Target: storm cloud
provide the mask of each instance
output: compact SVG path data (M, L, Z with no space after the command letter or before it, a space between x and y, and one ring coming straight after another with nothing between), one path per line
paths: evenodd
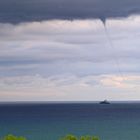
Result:
M65 19L69 20L80 19L87 19L89 18L100 19L104 21L109 18L115 18L126 17L130 15L139 14L140 12L140 1L138 0L38 0L23 0L25 1L17 0L1 0L0 3L0 22L9 23L15 23L31 21L40 21L54 19Z

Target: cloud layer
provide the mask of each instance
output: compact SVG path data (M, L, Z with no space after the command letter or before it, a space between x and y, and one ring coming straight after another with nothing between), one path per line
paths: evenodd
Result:
M35 101L88 101L96 101L106 99L106 98L112 100L133 100L131 99L135 100L139 98L140 98L139 93L140 87L139 89L140 76L136 75L135 76L129 75L124 78L126 79L122 79L122 77L111 75L103 75L97 76L93 75L82 77L78 77L70 75L64 75L54 76L46 78L39 75L34 75L36 76L22 76L5 78L0 78L0 85L1 91L2 91L0 95L1 101Z
M73 21L61 20L54 20L42 22L36 22L20 24L16 25L8 24L0 24L0 43L1 47L0 58L1 69L5 70L5 74L8 70L13 71L19 70L26 74L26 69L33 74L40 73L47 75L55 74L70 73L78 74L82 75L93 74L118 73L119 69L125 73L133 73L138 72L140 56L139 55L140 51L139 44L139 29L140 17L130 17L123 20L108 20L106 23L107 34L102 22L99 20L77 20ZM1 77L4 73L0 73Z
M106 21L106 28L100 20L75 20L71 21L67 20L51 20L40 22L32 22L22 23L15 25L9 23L5 24L1 23L0 28L0 85L1 90L0 99L4 101L10 100L86 100L101 100L105 98L113 100L136 99L140 98L138 94L139 90L138 84L140 81L139 75L140 63L140 43L139 39L140 25L140 16L132 16L122 19L110 19Z

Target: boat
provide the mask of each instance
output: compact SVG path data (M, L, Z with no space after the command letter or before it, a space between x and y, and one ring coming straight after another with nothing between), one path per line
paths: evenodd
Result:
M103 101L101 101L100 104L109 104L111 103L106 100Z

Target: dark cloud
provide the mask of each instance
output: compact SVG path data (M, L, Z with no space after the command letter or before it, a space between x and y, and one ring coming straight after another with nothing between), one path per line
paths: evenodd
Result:
M103 21L107 18L125 17L132 14L139 14L140 12L140 0L21 0L1 0L0 3L0 22L4 22L16 23L30 21L38 21L52 19L69 19L71 20L76 19L95 18L99 18Z

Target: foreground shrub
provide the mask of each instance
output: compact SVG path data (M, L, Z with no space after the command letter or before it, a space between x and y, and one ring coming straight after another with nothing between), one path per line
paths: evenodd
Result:
M83 136L79 137L72 135L66 135L66 136L60 139L61 140L100 140L98 137L94 136ZM0 138L0 140L26 140L26 138L21 136L8 135L2 138Z
M21 136L17 137L19 136L10 135L8 135L0 139L1 140L25 140L27 139Z
M76 136L72 135L68 135L66 136L59 140L78 140L78 138Z
M100 140L98 137L94 136L85 136L77 137L73 135L66 135L66 136L60 139L61 140Z
M99 138L95 136L82 136L81 135L80 140L99 140Z

